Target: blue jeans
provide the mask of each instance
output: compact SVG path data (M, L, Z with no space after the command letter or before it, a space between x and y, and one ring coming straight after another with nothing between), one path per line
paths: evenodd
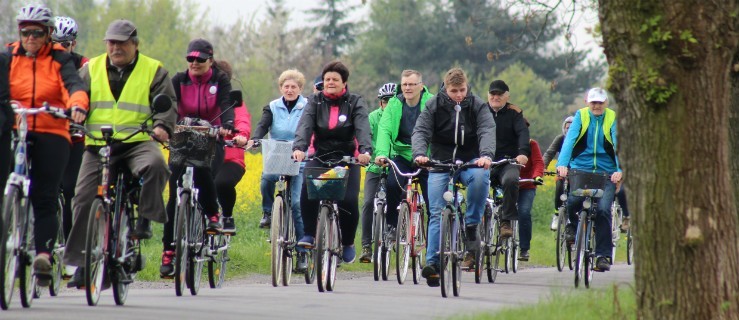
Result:
M597 200L597 211L595 219L595 235L596 247L595 251L597 257L610 257L612 252L612 219L610 210L615 194L616 185L609 180L604 184L604 194L602 198L592 200ZM579 221L578 212L582 211L582 204L585 198L570 195L567 200L567 209L571 224L576 227Z
M428 230L428 242L426 260L427 265L439 265L439 253L438 255L440 240L440 219L442 211L447 203L443 198L443 194L448 188L449 172L430 172L428 180L428 195L430 211ZM472 225L479 224L481 220L489 190L489 171L482 168L469 168L459 174L457 180L467 187L467 210L465 214L465 221L467 225Z
M530 248L530 243L532 236L532 226L531 211L536 192L536 188L532 189L519 189L519 194L517 203L518 205L518 213L520 248L523 251L528 251Z
M290 178L291 206L295 231L296 239L300 239L304 234L304 227L301 213L300 200L301 190L303 179L303 173L304 167L302 164L301 166L299 174ZM262 210L265 212L271 212L274 200L275 190L275 184L279 179L279 175L262 174L261 183L260 187L262 196Z

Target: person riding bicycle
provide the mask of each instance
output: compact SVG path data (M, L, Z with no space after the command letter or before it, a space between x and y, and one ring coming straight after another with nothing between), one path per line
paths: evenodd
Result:
M263 108L261 118L254 132L252 139L262 139L269 131L271 140L295 141L298 124L305 111L308 100L301 95L305 82L305 76L297 70L290 69L283 72L279 77L277 83L283 96L272 101ZM290 190L291 208L296 239L301 239L304 234L303 218L301 214L301 190L303 182L303 166L302 164L298 175L290 177ZM271 224L271 216L275 193L275 185L279 179L279 175L262 173L260 188L262 199L262 205L263 217L259 224L259 228L269 228ZM304 248L297 246L298 258L297 271L303 271L308 267ZM247 148L253 147L255 140L249 140Z
M362 253L360 257L360 263L372 263L372 250L371 246L372 238L372 225L375 195L378 189L382 171L384 169L376 165L370 164L367 169L365 174L364 189L364 202L362 208L361 225L362 223ZM396 95L396 83L386 83L378 89L378 104L379 108L369 113L369 122L372 133L373 157L375 157L377 152L376 146L378 125L389 100Z
M427 101L426 108L419 116L412 135L412 151L414 162L422 166L428 162L429 145L431 158L440 161L452 161L475 162L480 168L471 168L464 171L459 175L459 182L467 186L467 210L465 214L467 241L471 244L477 242L477 228L481 220L489 190L489 169L495 152L495 123L491 114L487 109L484 101L470 92L466 75L463 70L455 67L446 72L440 93ZM439 286L439 248L441 212L447 203L443 197L449 177L449 172L430 172L428 180L429 217L426 265L422 271L422 276L427 279L428 286ZM459 116L459 128L454 124ZM456 147L456 157L453 156ZM461 137L455 141L456 136Z
M562 134L555 137L543 156L544 163L544 167L547 168L551 162L560 151L567 132L574 118L572 116L568 116L563 122L562 127ZM550 228L552 231L556 231L558 226L558 219L559 209L562 205L562 201L560 197L564 192L564 183L562 178L557 177L554 195L554 212Z
M532 224L531 211L536 194L537 184L529 182L519 184L519 193L517 202L519 221L519 230L520 248L519 261L528 261L530 257L529 253L532 235ZM540 183L543 183L544 166L541 152L537 141L530 138L530 143L531 157L528 165L520 169L520 179L534 179ZM528 120L524 119L527 126L529 126Z
M616 127L616 112L607 108L608 102L606 90L597 87L589 90L586 100L588 107L580 109L575 113L574 120L567 133L558 159L557 170L560 176L567 177L569 169L610 175L610 179L604 182L602 198L598 199L595 222L596 259L596 271L606 271L610 270L609 258L612 254L611 205L614 199L616 184L621 182L622 174L616 153L617 148ZM578 217L577 213L582 209L584 197L569 196L567 200L567 210L570 221L566 230L566 235L569 242L574 241Z
M175 101L176 97L168 72L160 62L139 52L138 48L139 40L137 27L129 20L115 20L109 24L104 38L107 52L91 59L79 72L83 80L88 86L91 95L90 112L86 127L93 136L102 137L101 126L113 126L114 138L122 138L134 131L150 116L152 99L160 93ZM142 179L142 186L138 205L139 221L147 219L162 223L168 221L162 195L170 174L169 169L157 142L147 133L141 133L126 141L113 143L111 159L112 164L125 163L133 175ZM96 196L101 174L99 150L105 143L87 138L85 142L86 146L73 200L74 223L66 244L64 259L65 264L73 266L84 266L84 248L91 204ZM152 137L164 142L169 140L177 117L176 108L172 107L169 111L153 115ZM84 286L83 268L78 268L68 286ZM149 232L146 225L138 224L134 235L144 237Z
M188 67L186 71L177 73L172 79L172 83L177 99L178 120L188 117L201 119L209 122L213 125L221 125L220 132L221 136L229 135L234 127L234 112L229 94L231 90L230 78L218 68L214 61L214 50L211 43L203 39L194 39L188 44L186 59ZM210 167L194 167L193 178L195 186L199 191L197 200L208 220L207 230L221 232L223 227L220 217L213 172L216 171L211 167L219 167L224 161L224 148L220 141L215 152L215 157ZM163 249L160 273L161 277L171 277L174 273L173 259L175 255L174 230L175 216L178 194L177 195L178 183L187 168L187 164L172 163L172 153L170 153L169 166L172 173L169 179L169 196L166 208L168 219L164 226L162 239Z
M50 34L55 26L51 10L42 5L28 5L21 8L16 17L20 40L7 45L5 54L9 57L9 78L10 100L18 101L23 108L40 108L47 102L50 106L72 110L72 120L79 122L83 121L89 102L85 85L78 75L72 56L61 46L52 43ZM49 286L52 271L51 256L58 230L57 203L62 175L68 161L70 147L69 120L60 119L48 114L28 115L28 141L33 143L29 146L27 155L30 160L30 177L32 182L29 192L29 197L34 210L34 235L36 255L33 261L33 269L40 286Z
M56 16L54 24L55 28L51 35L52 41L61 45L66 51L72 55L77 69L79 69L90 61L88 58L74 51L77 44L76 40L78 32L78 26L75 20L70 17Z
M293 158L298 161L303 161L312 137L314 137L315 159L308 161L305 167L322 167L320 160L327 161L341 160L345 156L355 156L361 165L369 164L372 150L371 137L366 103L361 96L348 91L347 82L350 74L348 69L341 61L334 61L325 65L322 72L324 89L310 99L299 122L293 146ZM356 254L354 243L359 217L358 196L360 189L361 175L360 166L349 163L348 178L345 199L338 202L342 244L342 260L347 263L353 262ZM307 190L304 186L301 191L301 211L304 223L304 236L297 242L301 246L309 248L314 246L319 206L319 200L307 200Z
M415 70L404 70L401 74L401 87L402 93L391 99L379 125L376 149L377 156L375 162L379 165L386 165L382 162L390 156L402 172L413 172L411 137L418 117L426 109L426 104L433 96L424 85L421 73ZM396 233L393 229L397 226L398 214L398 207L403 198L407 178L390 173L387 178L387 221L389 232L388 243L395 241ZM423 170L419 177L424 197L424 201L428 203L427 188L428 173Z

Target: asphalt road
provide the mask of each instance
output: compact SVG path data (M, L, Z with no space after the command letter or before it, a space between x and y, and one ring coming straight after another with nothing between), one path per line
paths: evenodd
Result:
M496 283L475 284L473 273L464 273L460 297L441 298L440 288L429 288L425 284L413 285L410 275L404 285L399 285L392 274L392 281L375 282L370 275L359 274L349 275L340 272L336 290L330 293L319 293L315 285L305 285L301 275L293 277L291 287L272 287L265 276L244 280L226 282L222 289L209 289L205 277L198 296L176 297L173 288L169 285L141 283L130 290L126 306L115 306L111 291L104 291L97 307L86 306L84 291L65 290L58 297L50 297L46 294L34 302L30 309L22 309L16 292L10 310L0 312L0 319L206 319L341 319L395 319L412 316L422 319L444 318L453 315L490 311L512 306L534 303L554 292L564 292L589 289L573 289L573 271L558 272L555 268L527 268L515 274L499 274ZM633 266L614 265L610 272L594 274L594 287L605 287L614 282L621 283L633 282Z

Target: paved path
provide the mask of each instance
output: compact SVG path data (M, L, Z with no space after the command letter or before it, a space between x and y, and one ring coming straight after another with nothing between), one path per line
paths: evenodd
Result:
M429 288L425 284L413 285L411 278L401 287L392 277L392 281L376 282L369 276L361 276L351 279L339 279L334 293L318 293L316 286L302 283L302 277L293 277L292 286L275 288L268 284L236 282L228 283L221 289L209 289L205 278L198 296L175 297L174 289L131 288L126 306L119 307L115 305L110 291L104 291L98 307L87 307L83 291L63 291L59 297L44 296L36 301L30 309L23 309L16 294L9 310L0 312L0 319L193 319L215 320L236 319L396 319L403 315L431 319L463 313L471 313L536 302L552 293L574 290L572 271L559 272L554 268L528 268L516 274L499 274L496 284L475 284L473 274L465 273L460 297L446 299L441 297L439 288ZM633 282L633 266L617 265L608 273L595 273L594 287L605 287L614 282L622 283Z

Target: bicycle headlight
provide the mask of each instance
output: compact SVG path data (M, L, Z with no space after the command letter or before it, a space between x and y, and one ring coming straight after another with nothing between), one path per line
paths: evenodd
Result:
M380 199L385 199L386 197L386 192L382 190L381 190L377 192L377 197Z
M590 209L592 204L591 200L589 198L583 201L583 208L586 209Z
M561 194L559 198L560 198L561 201L565 201L567 200L567 196L564 192L563 194Z
M443 199L448 202L450 202L454 200L454 198L452 192L448 191L445 191L443 195Z

